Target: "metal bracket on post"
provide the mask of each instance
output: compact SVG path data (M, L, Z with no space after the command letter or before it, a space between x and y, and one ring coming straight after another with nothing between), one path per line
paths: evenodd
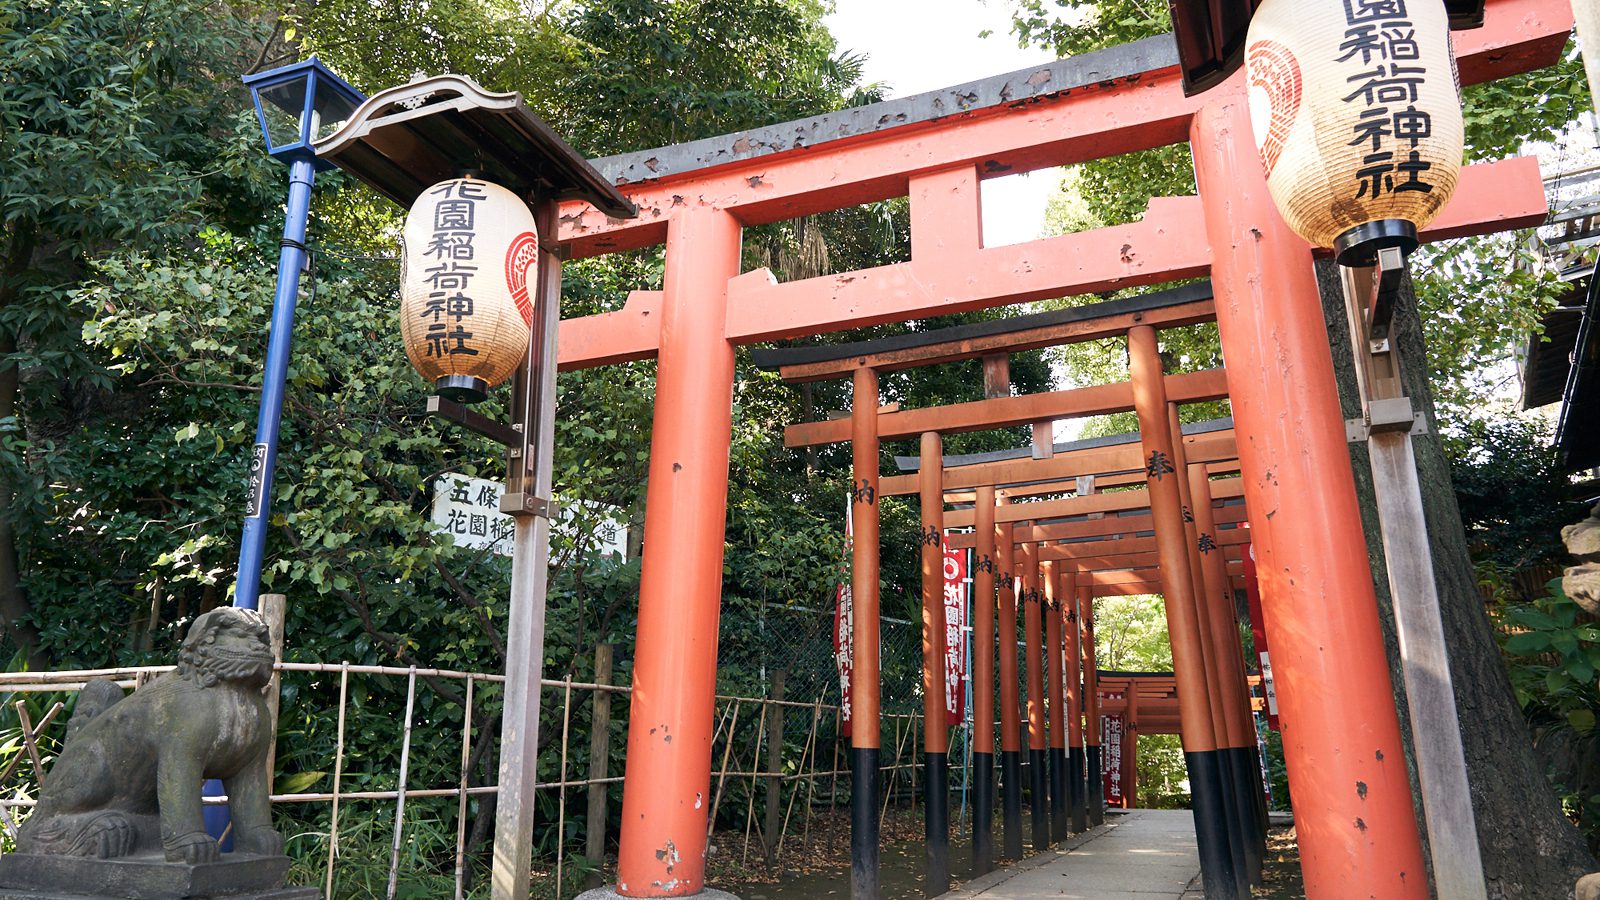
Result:
M506 514L516 516L529 515L542 517L548 519L554 519L559 513L559 504L550 499L519 492L506 494L501 498L500 511Z
M522 434L520 425L508 425L489 418L472 410L464 405L440 396L434 395L427 398L426 412L430 416L440 418L508 447L520 445Z
M1426 419L1422 412L1412 407L1409 397L1402 396L1383 400L1368 401L1365 418L1346 419L1347 443L1365 443L1373 433L1402 432L1415 436L1428 433Z
M1376 341L1384 341L1383 353L1388 351L1387 340L1395 303L1406 267L1404 255L1400 248L1392 247L1379 250L1376 266L1373 271L1370 296L1365 304L1369 326L1369 337Z

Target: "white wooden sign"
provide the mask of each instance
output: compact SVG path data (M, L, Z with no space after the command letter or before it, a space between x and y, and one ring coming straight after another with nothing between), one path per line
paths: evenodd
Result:
M505 488L500 482L448 473L435 480L431 519L435 532L449 535L457 546L485 549L506 556L511 555L514 519L498 511ZM592 532L593 549L604 555L616 555L625 560L627 556L627 526L612 515L609 507L588 501L570 505L558 502L558 512L553 527L555 532L571 539L577 536L577 511L581 510L590 521L597 521Z

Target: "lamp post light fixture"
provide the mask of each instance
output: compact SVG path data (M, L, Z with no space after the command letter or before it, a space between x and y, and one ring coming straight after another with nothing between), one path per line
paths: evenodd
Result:
M286 66L245 76L242 81L249 87L269 154L289 165L289 187L256 432L250 464L249 492L241 541L234 605L252 610L257 606L267 523L299 282L309 259L305 239L311 191L316 172L332 168L332 164L317 159L312 144L350 116L366 97L326 68L316 57Z

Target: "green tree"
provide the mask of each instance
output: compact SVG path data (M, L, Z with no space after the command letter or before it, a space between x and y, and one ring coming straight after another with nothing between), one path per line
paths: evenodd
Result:
M232 73L240 70L249 41L242 21L195 0L158 0L133 6L104 0L4 0L0 10L0 142L6 149L0 184L0 428L4 431L0 473L0 585L0 622L35 667L49 660L40 645L32 601L22 583L16 533L47 487L28 477L24 456L50 452L53 429L67 427L85 399L85 380L94 376L78 338L80 313L71 306L72 286L88 274L87 261L108 250L183 241L203 214L252 222L264 212L260 190L263 165Z

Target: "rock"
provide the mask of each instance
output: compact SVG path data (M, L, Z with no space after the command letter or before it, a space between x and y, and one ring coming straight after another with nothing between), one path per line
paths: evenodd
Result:
M1592 615L1600 616L1600 563L1585 563L1579 566L1566 569L1562 581L1562 588L1564 593Z
M1600 873L1593 873L1579 879L1575 889L1574 900L1600 900Z
M1570 554L1582 562L1600 563L1600 504L1592 510L1589 518L1581 522L1562 529L1562 540Z

